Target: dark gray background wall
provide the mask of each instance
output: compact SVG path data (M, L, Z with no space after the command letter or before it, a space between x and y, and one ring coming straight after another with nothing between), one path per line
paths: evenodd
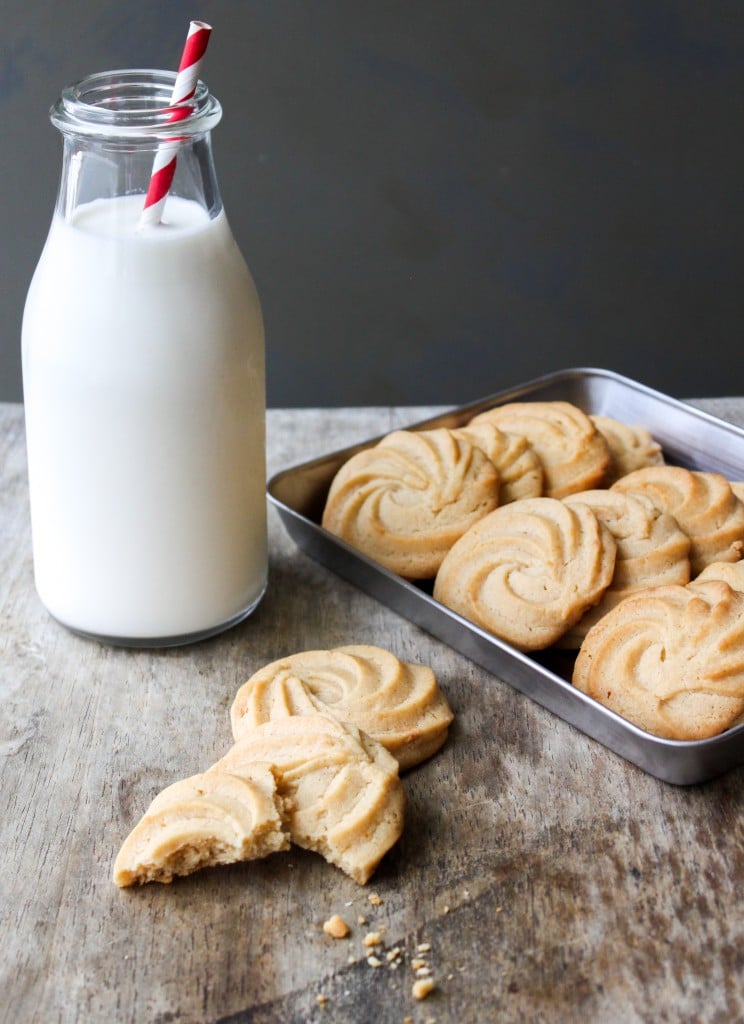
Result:
M0 36L0 399L21 400L19 337L24 295L49 224L57 183L61 143L46 114L62 86L92 71L125 66L176 67L190 17L204 18L215 25L203 76L225 107L224 119L214 134L215 156L227 213L263 298L268 344L268 395L271 406L461 402L559 367L605 365L679 396L744 393L741 326L744 319L744 3L694 0L405 0L363 3L346 0L126 0L0 0L3 30Z

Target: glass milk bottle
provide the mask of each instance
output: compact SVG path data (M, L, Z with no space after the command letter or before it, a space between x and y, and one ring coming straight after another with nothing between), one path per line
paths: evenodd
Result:
M52 615L72 630L102 640L134 646L163 646L201 640L249 616L262 597L267 579L264 342L261 310L255 286L226 221L213 166L210 133L221 118L221 106L200 81L185 119L171 121L167 110L176 74L133 70L96 74L65 90L49 115L64 137L61 183L50 231L27 296L22 332L23 372L35 579L39 597ZM140 218L157 148L175 137L179 142L175 177L159 224L142 228Z

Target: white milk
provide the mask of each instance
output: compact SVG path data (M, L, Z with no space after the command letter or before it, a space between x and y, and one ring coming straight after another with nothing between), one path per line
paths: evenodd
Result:
M102 637L144 641L211 633L248 613L260 599L266 584L267 558L266 540L263 329L259 301L251 278L222 212L213 221L196 202L169 197L162 226L136 231L143 200L139 195L96 201L78 207L70 224L56 214L27 298L23 326L23 363L35 575L38 594L51 613L70 628Z

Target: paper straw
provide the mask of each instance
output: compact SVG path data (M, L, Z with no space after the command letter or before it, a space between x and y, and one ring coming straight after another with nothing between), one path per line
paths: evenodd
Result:
M167 196L174 177L180 140L174 139L160 145L156 154L144 206L139 223L140 228L160 223ZM195 92L202 60L206 51L212 28L203 21L191 21L169 106L174 107L192 98ZM169 117L170 122L182 120L190 115L189 107L181 107L173 110Z

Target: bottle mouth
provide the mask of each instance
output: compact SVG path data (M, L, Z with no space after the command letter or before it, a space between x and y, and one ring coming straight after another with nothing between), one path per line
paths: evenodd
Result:
M211 95L205 83L198 80L194 96L179 104L171 105L171 98L177 75L173 72L147 69L127 69L93 74L65 88L50 111L50 120L62 133L129 139L166 139L203 134L211 130L221 120L222 110L217 99Z

